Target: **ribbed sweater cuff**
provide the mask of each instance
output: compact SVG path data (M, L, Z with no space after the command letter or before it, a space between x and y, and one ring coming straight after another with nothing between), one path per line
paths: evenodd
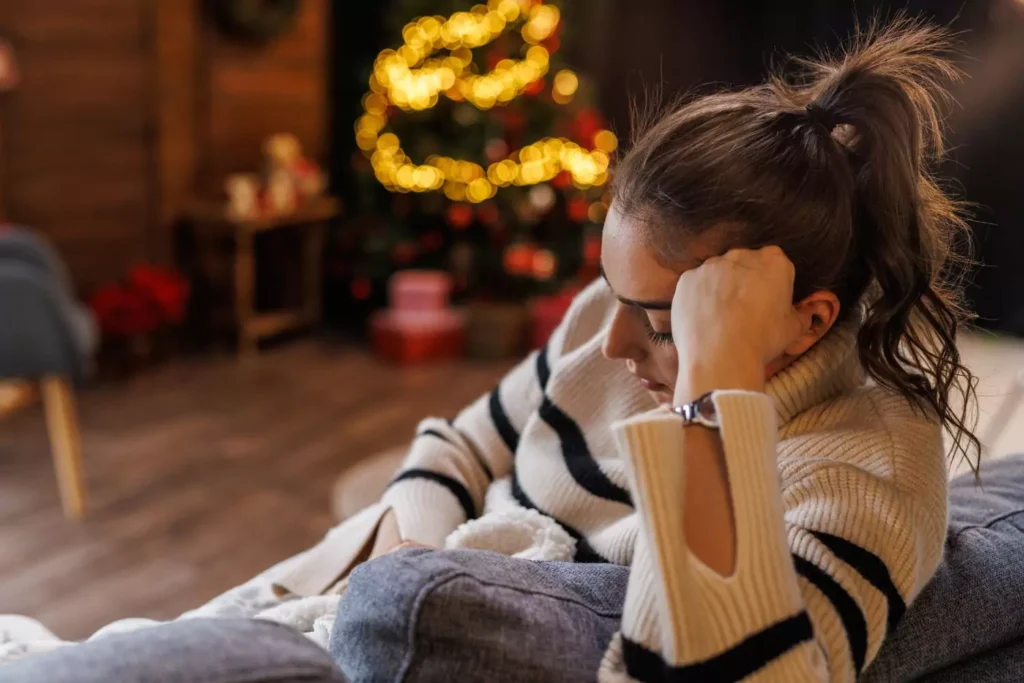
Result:
M449 533L467 520L462 508L447 488L433 481L421 479L411 479L393 483L380 501L393 509L402 539L436 548L442 548Z
M757 392L719 391L713 395L721 426L720 430L736 528L737 550L736 572L729 578L719 576L694 557L687 546L684 531L686 459L684 429L677 415L664 411L653 411L616 424L615 429L630 466L641 523L650 544L663 594L667 642L647 644L660 649L672 663L683 664L714 656L754 633L801 611L802 602L786 541L782 502L775 459L777 432L775 406L769 397Z

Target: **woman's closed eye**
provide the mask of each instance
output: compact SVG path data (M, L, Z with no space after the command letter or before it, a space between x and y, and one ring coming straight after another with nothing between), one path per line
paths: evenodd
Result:
M669 345L673 343L673 338L671 332L660 332L655 330L649 318L646 314L642 314L643 322L647 336L651 342L657 345Z

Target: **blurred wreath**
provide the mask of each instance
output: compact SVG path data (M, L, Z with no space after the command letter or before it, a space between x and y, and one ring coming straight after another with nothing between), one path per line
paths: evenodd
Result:
M260 43L269 41L285 33L292 25L298 13L299 0L207 0L206 4L209 12L214 21L225 34L243 41Z

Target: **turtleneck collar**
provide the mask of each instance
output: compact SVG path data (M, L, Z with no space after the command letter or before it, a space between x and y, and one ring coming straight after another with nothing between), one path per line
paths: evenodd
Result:
M803 411L861 385L865 382L866 376L858 358L856 340L859 321L848 321L832 329L808 351L769 380L765 390L775 404L780 426L787 423Z

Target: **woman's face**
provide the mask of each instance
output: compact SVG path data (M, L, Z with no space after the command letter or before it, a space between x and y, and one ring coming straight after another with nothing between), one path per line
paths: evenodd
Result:
M603 229L601 258L603 274L619 302L603 345L604 355L611 359L624 360L628 368L659 402L671 402L678 371L678 359L671 335L671 304L679 277L682 273L727 250L725 231L711 229L691 238L680 261L672 267L661 265L644 239L642 226L634 220L619 213L612 204ZM766 377L770 377L794 360L795 356L783 355L765 367Z
M677 375L678 359L671 335L671 304L678 279L682 272L695 267L716 253L712 231L695 237L684 262L676 269L661 265L643 238L643 227L634 220L620 214L613 204L608 214L603 228L601 257L603 274L619 302L607 333L603 348L604 355L611 359L624 360L628 368L657 399L664 402L671 401Z

